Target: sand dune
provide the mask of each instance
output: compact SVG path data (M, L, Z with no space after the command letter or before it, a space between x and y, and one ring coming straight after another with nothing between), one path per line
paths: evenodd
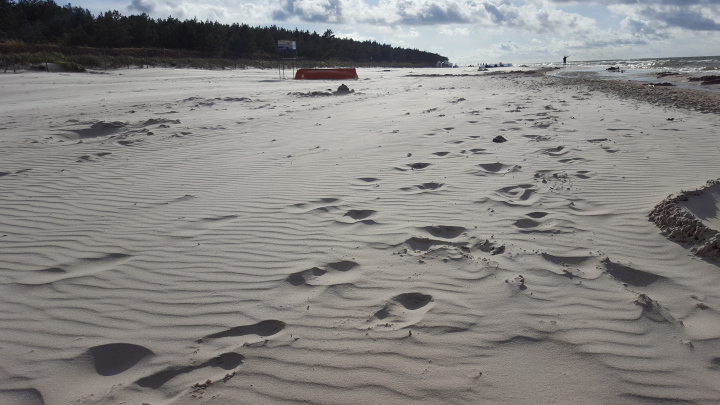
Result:
M718 189L710 180L720 178L718 115L689 110L694 92L672 93L672 102L624 85L555 78L537 74L424 76L435 71L361 69L349 95L333 94L340 82L278 81L274 71L117 70L108 74L0 74L4 97L0 135L0 404L395 403L639 404L674 403L715 404L720 396L720 270L710 229L717 229ZM715 100L703 93L701 107L709 112Z

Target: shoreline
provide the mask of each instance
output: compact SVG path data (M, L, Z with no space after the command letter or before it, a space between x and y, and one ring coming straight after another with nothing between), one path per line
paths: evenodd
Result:
M679 88L716 93L720 93L720 85L716 84L704 85L697 81L691 80L706 76L712 76L718 71L696 72L689 72L658 70L627 69L624 73L609 71L605 68L595 67L596 68L571 66L573 67L556 67L552 76L567 78L580 78L623 81L638 82L646 84L669 83Z
M562 78L560 83L571 85L582 85L591 90L597 90L607 92L620 97L628 97L660 106L674 108L679 108L707 113L720 114L720 92L709 91L699 88L688 88L657 86L651 86L645 83L629 80L607 79L592 79L586 78L582 79Z

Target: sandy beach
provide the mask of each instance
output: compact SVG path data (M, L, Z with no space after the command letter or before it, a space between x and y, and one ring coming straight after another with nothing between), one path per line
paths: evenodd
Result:
M277 70L126 69L106 72L0 74L0 363L0 404L484 404L717 404L720 396L720 189L720 93L602 80L553 77L537 72L487 74L473 69L368 69L357 69L360 80L344 83L354 92L337 93L341 82L278 80Z

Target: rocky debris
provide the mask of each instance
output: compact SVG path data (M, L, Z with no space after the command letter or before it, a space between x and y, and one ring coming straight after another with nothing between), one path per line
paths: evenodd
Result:
M621 69L618 67L610 67L605 70L607 71L618 71Z
M655 87L670 87L674 86L674 84L667 82L659 82L655 83L647 83L646 86Z
M661 72L656 75L656 76L658 79L669 76L680 76L681 74L677 72Z
M496 136L492 141L496 143L502 143L507 141L507 139L500 135Z
M703 92L695 90L675 87L667 87L660 91L655 91L640 83L629 81L621 81L602 79L584 78L580 79L549 76L542 77L543 85L549 86L553 85L560 86L576 86L583 91L591 92L596 91L617 95L622 98L630 98L646 102L652 105L698 111L704 113L720 114L720 93L712 92ZM511 75L495 76L496 80L511 79Z
M333 94L329 92L317 91L312 91L314 92L309 92L305 93L301 92L291 92L287 94L290 95L301 97L319 97L332 96Z
M691 77L687 80L692 81L700 81L702 86L703 85L707 85L720 84L720 75L710 75L706 76L696 77Z
M354 89L349 89L345 84L341 84L338 88L337 91L334 92L334 94L339 95L344 95L352 93L356 92L355 91ZM327 90L330 91L330 89Z
M668 238L680 243L692 243L691 251L698 256L716 259L720 257L720 231L708 227L700 220L680 207L677 203L687 201L693 196L702 195L706 189L720 183L720 179L708 181L704 187L694 190L684 191L669 196L653 208L649 215L649 220L654 222Z

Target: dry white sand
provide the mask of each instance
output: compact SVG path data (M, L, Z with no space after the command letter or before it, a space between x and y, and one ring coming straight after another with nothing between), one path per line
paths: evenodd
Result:
M639 96L536 75L482 76L468 69L467 76L408 76L408 70L360 69L351 95L329 95L339 82L277 81L275 71L118 70L107 74L24 73L0 75L0 334L0 404L95 404L430 403L567 404L718 403L720 388L720 265L712 258L695 256L689 244L669 240L647 216L668 195L720 178L720 118L716 115L649 104ZM719 207L716 188L686 208L695 215ZM667 93L652 93L654 104ZM508 142L491 142L499 134Z
M707 188L703 194L694 198L689 199L679 205L685 209L689 213L703 222L706 226L716 230L720 230L720 182Z

